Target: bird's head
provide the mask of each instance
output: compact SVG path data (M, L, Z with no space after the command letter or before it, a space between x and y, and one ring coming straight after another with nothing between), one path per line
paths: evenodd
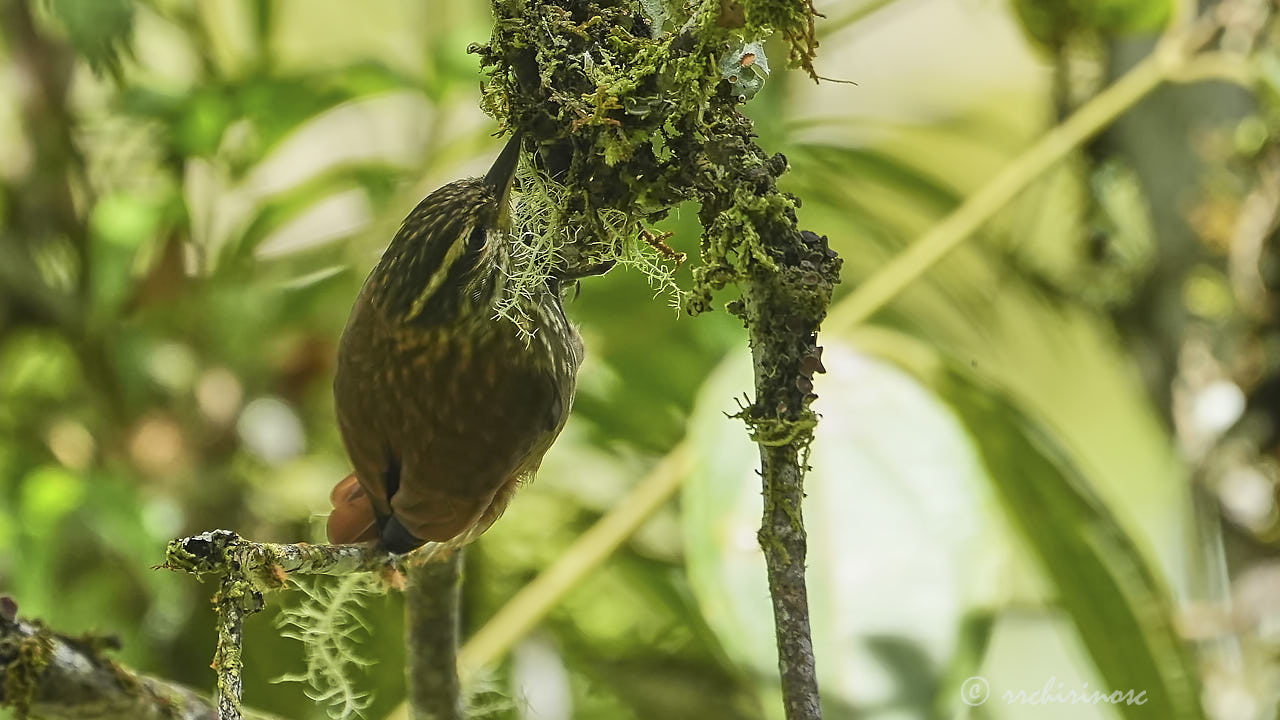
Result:
M399 321L427 324L451 322L473 314L487 319L504 286L509 257L507 244L509 227L508 197L520 151L520 136L511 139L484 177L451 182L426 196L407 217L370 277L373 304Z

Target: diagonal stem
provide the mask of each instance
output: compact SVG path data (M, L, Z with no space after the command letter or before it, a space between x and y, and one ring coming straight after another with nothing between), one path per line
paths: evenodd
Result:
M967 239L1020 192L1090 138L1110 125L1124 113L1165 82L1176 79L1191 70L1213 70L1216 66L1200 66L1195 53L1208 35L1203 28L1194 26L1166 37L1154 52L1061 123L1049 131L905 250L893 258L834 307L828 320L828 328L837 332L849 329L865 321ZM1237 80L1240 65L1232 64L1229 69L1234 75L1225 79Z

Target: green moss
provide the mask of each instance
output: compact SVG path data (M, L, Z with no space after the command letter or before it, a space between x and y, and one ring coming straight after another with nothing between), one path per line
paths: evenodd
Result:
M782 35L789 45L789 66L804 69L814 80L818 79L813 65L818 45L814 23L818 14L814 8L811 0L743 0L745 24L756 33L766 36L771 29Z
M817 427L817 415L807 410L799 420L760 419L744 418L751 430L751 437L753 441L760 445L771 447L780 447L796 444L807 445L811 437L813 429Z
M350 574L336 581L317 581L296 585L306 596L297 606L284 610L275 622L283 635L302 641L306 660L306 672L282 676L281 681L306 683L309 688L308 696L324 707L330 718L348 718L362 715L372 702L369 694L358 687L359 676L363 669L373 665L373 660L361 656L359 651L370 630L360 613L369 597L381 593L383 589L378 578L370 574Z
M718 166L726 159L710 157L715 136L713 104L732 92L716 61L734 49L777 30L792 42L794 58L811 71L813 9L806 0L759 0L738 5L717 0L704 0L680 10L667 3L668 31L655 33L635 3L618 0L553 0L545 2L495 1L496 24L490 43L470 48L480 56L486 75L481 106L507 127L519 127L543 158L539 165L561 169L555 180L526 171L518 177L516 189L522 207L533 209L523 218L517 209L516 227L527 245L508 288L507 312L519 306L513 300L556 273L574 275L576 270L615 263L641 270L678 301L682 298L670 281L674 261L645 242L640 231L684 200L703 200L719 179ZM743 187L734 204L699 242L704 270L696 273L691 295L681 304L692 312L710 308L710 295L755 266L775 267L756 230L763 218L794 209L778 194L762 197Z
M13 709L16 718L23 720L28 717L39 688L40 679L52 658L53 650L53 638L47 630L37 625L37 632L18 641L13 649L13 659L6 668L3 679L4 697Z

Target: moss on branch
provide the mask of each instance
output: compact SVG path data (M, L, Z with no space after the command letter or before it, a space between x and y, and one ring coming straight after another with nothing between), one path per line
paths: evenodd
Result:
M108 657L106 651L119 649L119 641L109 636L88 635L77 637L60 634L37 621L18 618L14 604L7 598L0 598L0 707L9 707L17 718L38 717L53 720L71 719L118 720L214 720L217 716L215 707L209 700L190 689L132 671ZM252 717L267 718L259 713L250 713Z
M805 538L801 509L805 460L818 418L812 410L814 374L822 370L817 334L839 277L840 261L821 236L798 229L799 199L779 191L775 180L787 170L786 158L762 151L738 106L754 91L742 85L741 69L757 61L758 43L776 30L790 44L790 61L814 77L815 11L809 0L704 0L694 3L645 2L649 15L624 0L494 0L497 23L490 43L475 48L487 72L483 106L507 127L519 129L538 149L540 187L521 186L539 212L539 222L522 224L517 210L516 228L548 240L561 274L571 276L574 265L597 266L648 256L650 278L668 257L643 229L685 200L701 205L700 263L680 304L692 315L711 309L714 293L735 284L742 295L728 306L748 327L755 366L755 398L740 412L760 450L766 504L759 540L766 555L778 640L780 669L788 720L821 718L810 636L804 578ZM516 282L544 282L546 277L531 273Z
M547 275L575 276L579 268L607 267L612 263L635 266L670 289L672 256L644 241L644 224L656 222L683 200L706 201L708 192L726 186L725 164L741 160L719 144L712 126L720 112L712 107L730 108L747 97L736 74L721 70L754 60L743 48L779 30L791 45L792 60L812 73L814 10L806 0L758 0L742 3L702 0L683 15L649 17L624 0L495 1L495 30L490 43L473 47L486 71L482 106L508 128L518 128L539 150L539 182L522 178L517 189L525 207L537 208L536 218L522 222L518 205L516 227L520 234L544 244L540 256L555 256L555 267L533 263L519 269L511 293L545 282ZM794 200L780 194L758 195L748 185L738 190L738 202L703 234L702 263L682 304L691 312L705 311L712 292L742 279L755 263L776 269L756 230L762 215L782 216L794 210ZM780 175L786 163L761 158L762 170Z

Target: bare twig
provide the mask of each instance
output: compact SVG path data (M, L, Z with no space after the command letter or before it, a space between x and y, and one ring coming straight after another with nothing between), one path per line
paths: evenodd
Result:
M682 265L687 259L686 253L675 251L666 241L675 234L670 231L655 234L644 227L640 227L639 231L645 242L655 249L667 260L673 261L678 265Z

